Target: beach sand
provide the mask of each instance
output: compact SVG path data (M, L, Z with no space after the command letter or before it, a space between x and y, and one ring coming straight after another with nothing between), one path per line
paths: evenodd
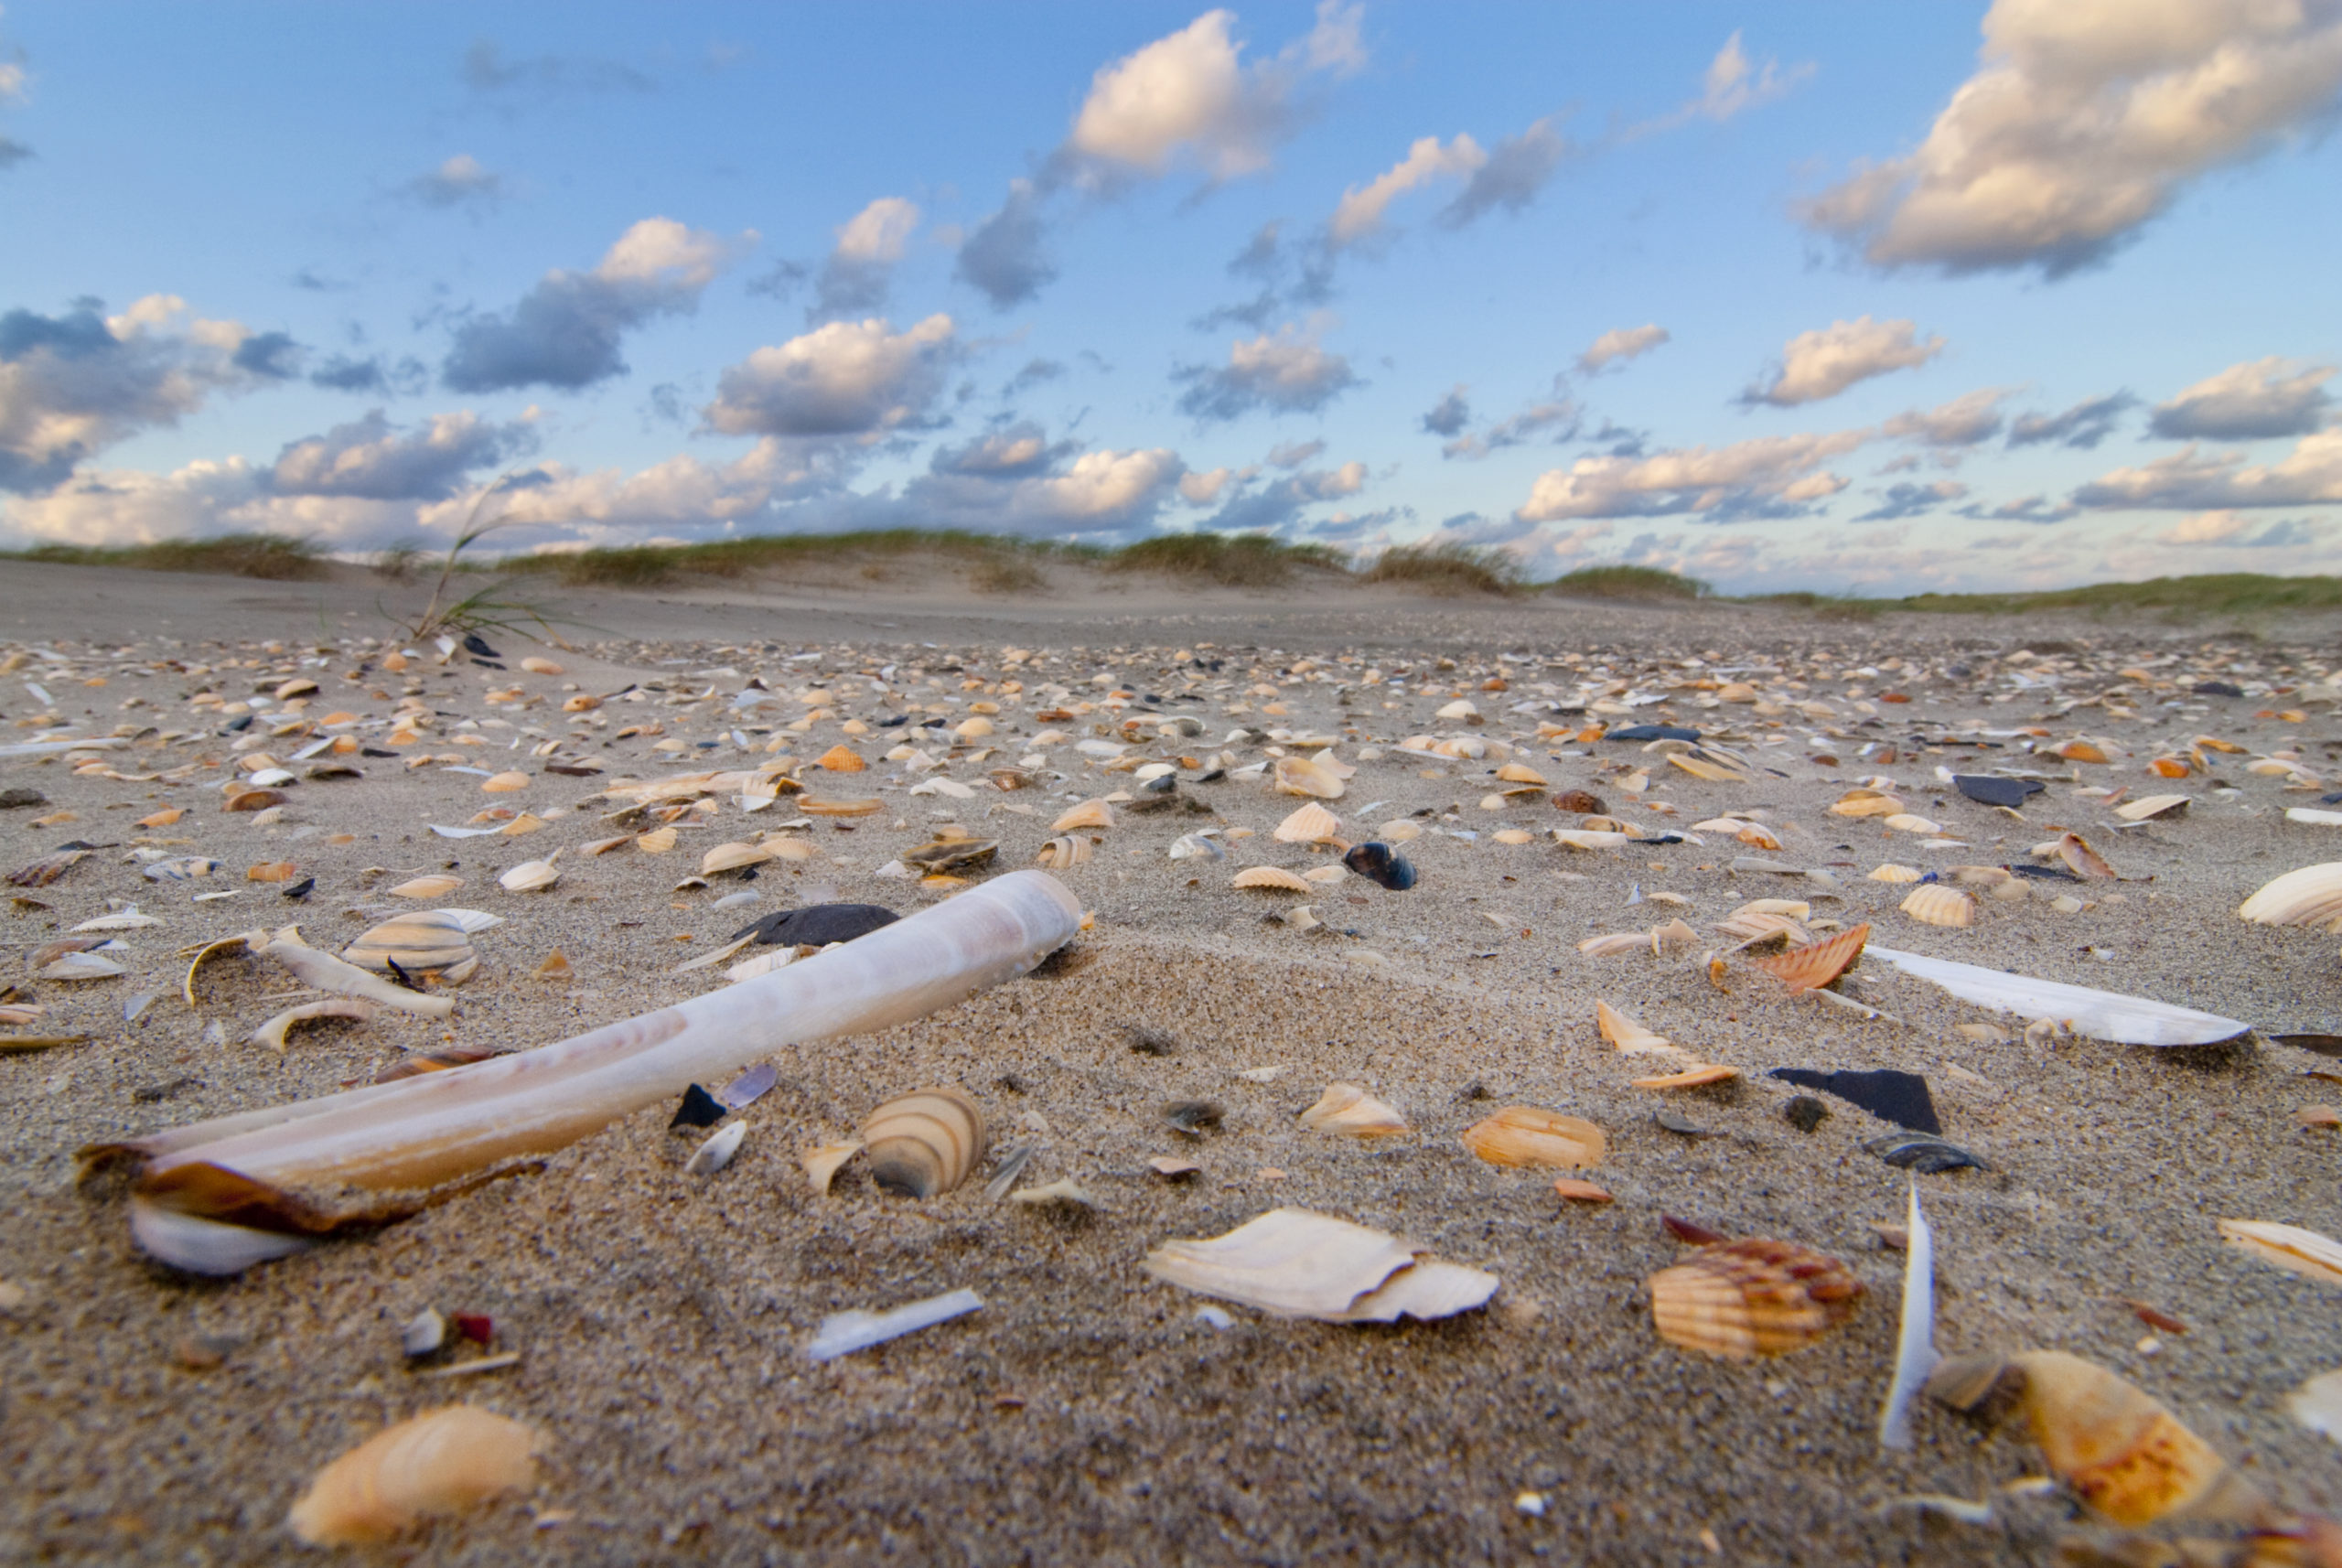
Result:
M2337 831L2283 820L2320 790L2244 765L2280 751L2317 778L2341 746L2329 627L1896 618L1850 627L1771 611L1333 596L1312 604L1144 585L1114 598L973 598L951 582L560 598L566 650L489 639L564 665L559 677L430 661L388 674L374 589L14 565L0 598L5 739L46 735L31 680L81 736L154 726L102 764L142 782L12 759L0 779L48 800L0 813L6 870L75 841L107 846L10 907L7 938L26 951L127 900L165 923L124 933L125 977L74 984L7 974L77 1046L0 1057L0 1435L9 1483L0 1548L6 1562L234 1563L314 1559L283 1519L318 1466L392 1421L462 1399L543 1433L537 1486L351 1559L440 1563L2043 1562L2094 1528L2065 1492L2006 1485L2044 1472L2026 1436L1923 1404L1910 1453L1882 1454L1875 1432L1894 1353L1904 1255L1880 1244L1916 1182L1936 1230L1944 1350L2068 1349L2132 1378L2287 1506L2342 1508L2342 1455L2287 1413L2293 1390L2342 1362L2341 1293L2224 1246L2214 1222L2236 1216L2342 1234L2335 1132L2297 1125L2301 1107L2342 1099L2332 1059L2269 1036L2342 1032L2334 938L2240 921L2237 904L2279 873L2341 857ZM913 1025L786 1050L731 1166L696 1178L666 1103L417 1218L217 1282L168 1272L132 1248L117 1180L75 1186L77 1148L363 1082L406 1050L537 1046L715 988L723 971L671 972L819 884L908 914L946 894L872 873L947 820L1001 844L993 870L1028 866L1064 806L1130 785L1072 744L1147 711L1196 715L1204 733L1136 753L1260 763L1275 740L1224 742L1237 728L1339 736L1345 834L1412 822L1413 891L1348 878L1305 897L1231 890L1238 866L1334 863L1268 834L1300 801L1242 774L1179 787L1198 813L1122 814L1086 863L1057 873L1095 918L1061 961ZM2188 1050L2045 1039L1873 960L1846 988L1891 1020L1797 996L1739 960L1712 982L1713 923L1755 897L1792 898L1890 947L2212 1011L2254 1026L2244 1043ZM1142 1271L1145 1252L1292 1205L1390 1230L1503 1282L1488 1308L1433 1323L1341 1326L1210 1305ZM232 955L205 966L197 1010L177 994L185 949L264 923L337 947L393 911L390 882L442 868L466 880L437 904L500 914L447 1025L402 1015L296 1033L284 1056L245 1038L294 987L273 965ZM724 804L670 854L583 856L614 779L757 764L815 686L834 699L790 755L853 744L871 768L811 788L885 800L882 814L811 832L819 857L677 892L705 848L787 817ZM1832 1253L1867 1286L1849 1324L1795 1355L1733 1363L1662 1343L1643 1282L1681 1254L1661 1215ZM1022 1182L1079 1181L1092 1209L884 1196L855 1165L817 1196L796 1162L893 1094L937 1081L962 1085L1005 1143L1041 1145ZM377 747L404 684L443 714L418 749L531 774L525 791L483 795L478 775L360 756L364 779L299 783L274 826L220 809L235 737L192 693L239 700L303 675ZM1924 1073L1947 1136L1989 1166L1911 1177L1863 1147L1893 1128L1842 1100L1810 1134L1785 1121L1788 1067ZM2123 877L1983 900L1969 929L1919 925L1875 865L2010 865L2066 828L2085 834ZM1513 1103L1565 1111L1606 1130L1606 1207L1563 1203L1547 1174L1483 1165L1456 1135ZM1807 877L1733 870L1729 837L1581 853L1548 841L1570 788L1655 833L1758 812ZM973 798L914 797L886 748L976 700L999 704L994 754L943 766ZM985 1299L973 1315L823 1365L803 1354L822 1317L965 1288ZM1537 732L1671 720L1701 727L1767 765L1751 782L1699 780L1634 744ZM403 1360L398 1328L423 1308L489 1316L504 1369L432 1379ZM1597 1037L1597 998L1741 1078L1673 1094L1630 1087L1653 1067ZM1374 1144L1309 1133L1295 1119L1335 1080L1367 1086L1413 1128ZM1486 810L1499 762L1402 751L1411 735L1504 740L1551 788ZM2017 820L1939 784L1936 768L2054 773ZM1825 809L1875 775L1961 849ZM1691 950L1593 959L1577 943L1681 917L1700 932ZM2242 746L2209 777L2154 779L2143 765L2207 734ZM208 882L149 882L134 853L144 837L223 863ZM2129 827L2081 786L2191 795L2186 813ZM563 813L523 839L434 837L496 805ZM495 873L566 845L561 882L543 894L504 893ZM1000 793L985 777L1053 727L1039 788ZM1919 1492L1991 1500L1989 1525L1885 1504ZM598 779L543 774L531 728L604 768ZM1250 828L1222 860L1166 858L1176 836ZM298 906L242 871L282 858L317 883ZM741 748L732 697L757 675L777 694ZM1224 1106L1219 1130L1187 1137L1161 1114L1181 1099ZM2087 735L2111 749L2102 767L2023 751ZM615 697L579 726L559 711L570 686ZM1201 1165L1181 1183L1148 1170L1160 1155ZM1745 679L1767 699L1720 703L1717 687ZM1302 901L1324 924L1305 933L1275 918ZM905 729L848 735L909 704ZM1460 694L1484 723L1434 718ZM575 978L533 976L558 948Z

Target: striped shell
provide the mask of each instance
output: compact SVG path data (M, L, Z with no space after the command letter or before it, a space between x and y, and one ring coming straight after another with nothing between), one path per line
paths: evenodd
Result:
M1777 955L1755 958L1751 961L1778 978L1793 993L1817 989L1835 980L1858 959L1872 929L1866 922L1821 941Z
M1918 885L1899 905L1903 912L1926 924L1942 927L1967 927L1972 924L1976 908L1974 897L1964 891L1938 883Z
M2304 867L2278 877L2262 886L2239 908L2238 914L2246 920L2277 926L2315 926L2330 932L2342 930L2342 863L2329 863Z
M1590 1168L1599 1164L1606 1152L1606 1140L1602 1129L1590 1122L1536 1107L1507 1106L1465 1131L1460 1139L1470 1152L1488 1164L1509 1167L1542 1166L1565 1168Z
M962 1183L983 1157L986 1145L985 1120L980 1109L960 1090L947 1086L922 1090L886 1102L875 1111L860 1128L873 1180L882 1188L899 1195L925 1198L950 1192Z
M700 871L701 875L711 875L725 872L742 869L772 859L772 852L765 846L736 842L714 846L704 854Z
M843 745L833 746L814 762L813 766L833 772L856 772L865 770L866 764L859 755Z
M876 814L884 810L884 801L876 799L844 800L819 800L807 796L795 800L796 809L810 816L838 818L855 818Z
M1091 858L1094 849L1092 840L1074 835L1063 835L1047 840L1036 854L1036 864L1053 869L1062 869L1085 863Z
M1654 1326L1660 1337L1677 1347L1735 1360L1783 1354L1810 1345L1848 1318L1865 1288L1842 1262L1796 1244L1764 1239L1748 1239L1701 1247L1683 1262L1649 1279Z
M452 912L433 910L400 916L368 930L344 948L342 956L354 964L386 973L392 962L411 972L427 970L442 970L444 978L453 982L468 977L478 961L465 920Z

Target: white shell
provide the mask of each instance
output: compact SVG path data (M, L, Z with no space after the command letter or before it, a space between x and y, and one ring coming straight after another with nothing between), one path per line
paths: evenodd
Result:
M53 981L87 981L117 977L128 972L123 966L95 952L79 951L63 954L37 972L37 978Z
M1966 927L1973 923L1977 905L1972 896L1960 889L1936 883L1919 885L1903 900L1899 908L1915 919L1938 927Z
M1281 842L1298 843L1318 843L1333 839L1339 832L1341 821L1332 813L1313 801L1299 808L1289 815L1273 830L1273 837Z
M2192 801L2192 797L2183 794L2163 794L2144 797L2117 807L2114 815L2130 822L2141 822L2168 813L2183 813ZM2295 813L2289 811L2287 816L2292 817Z
M744 1121L735 1121L719 1129L703 1143L684 1165L684 1174L691 1176L708 1176L719 1171L731 1162L746 1135L749 1124Z
M535 860L520 864L502 873L499 878L499 885L510 892L542 891L550 887L559 879L560 870L549 860Z
M2274 879L2248 898L2237 911L2242 918L2262 924L2318 926L2330 932L2342 929L2342 863L2328 863L2302 868Z
M2114 1043L2155 1046L2203 1045L2233 1039L2247 1032L2251 1026L2236 1020L2148 1000L1905 952L1871 944L1863 950L1865 961L1875 959L1937 985L1965 1001L2028 1019L2051 1019L2065 1025L2076 1034Z
M1389 1233L1305 1209L1279 1208L1215 1239L1168 1241L1149 1252L1142 1266L1157 1279L1202 1294L1251 1305L1281 1316L1309 1317L1329 1322L1392 1321L1402 1315L1428 1320L1483 1305L1499 1283L1496 1275L1466 1267L1419 1259L1415 1248Z

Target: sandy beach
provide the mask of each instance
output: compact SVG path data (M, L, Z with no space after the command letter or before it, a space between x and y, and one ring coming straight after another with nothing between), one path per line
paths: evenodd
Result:
M543 1434L534 1487L348 1558L416 1563L2039 1563L2105 1532L2046 1473L2025 1434L1923 1404L1907 1454L1879 1449L1905 1256L1882 1241L1915 1183L1935 1229L1943 1350L2066 1349L2133 1379L2286 1507L2342 1509L2342 1454L2288 1413L2287 1396L2337 1363L2335 1290L2225 1245L2218 1219L2268 1219L2342 1235L2335 1131L2295 1113L2342 1098L2341 1063L2273 1037L2342 1034L2334 938L2240 920L2237 906L2277 875L2342 857L2338 830L2285 819L2341 785L2332 625L1900 617L1852 625L1762 608L1419 599L1354 589L1299 602L1150 581L982 596L943 571L873 584L547 594L563 647L488 633L501 669L396 635L418 591L13 564L0 598L0 709L10 742L114 736L119 749L0 761L2 870L94 845L50 883L9 887L10 998L77 1043L0 1056L2 1558L11 1562L236 1563L317 1559L283 1523L317 1468L390 1423L461 1399ZM912 913L955 893L886 869L947 824L999 845L982 878L1031 865L1068 807L1129 790L1082 864L1054 869L1093 920L1058 961L915 1024L786 1050L729 1166L697 1177L670 1101L421 1216L216 1281L167 1270L133 1248L118 1177L76 1186L77 1149L361 1084L411 1052L530 1048L725 985L724 965L677 974L756 918L828 896ZM1141 1269L1162 1242L1215 1236L1284 1205L1378 1227L1502 1281L1486 1307L1430 1322L1338 1326L1210 1303ZM1873 944L2211 1012L2251 1026L2238 1043L2166 1049L2043 1034L1872 959L1839 988L1875 1015L1788 993L1714 928L1758 898L1799 901L1817 937L1870 923ZM333 950L403 908L391 886L437 872L463 881L428 904L497 914L447 1022L397 1015L297 1030L283 1054L247 1036L298 989L269 962L230 953L179 993L190 949L288 921ZM1732 1362L1662 1342L1644 1282L1683 1252L1662 1215L1840 1258L1866 1289L1846 1325L1790 1356ZM818 1194L798 1163L895 1093L959 1084L1004 1144L1038 1145L1018 1186L1077 1181L1089 1207L989 1200L983 1179L925 1201L885 1195L855 1164ZM594 854L622 781L779 763L813 794L876 797L877 813L790 831L808 854L688 886L706 849L781 826L725 795L680 818L674 848ZM1338 868L1340 854L1271 836L1303 800L1273 789L1274 761L1324 737L1354 775L1327 800L1347 842L1394 837L1420 879L1404 892L1351 875L1301 894L1233 889L1241 867ZM1803 1132L1774 1069L1897 1069L1924 1076L1945 1136L1982 1165L1914 1176L1864 1146L1896 1129L1839 1097ZM1484 1164L1457 1135L1504 1105L1546 1106L1603 1128L1605 1206L1563 1201L1547 1172ZM1875 867L2062 866L2028 852L2071 831L2119 878L1977 884L1971 926L1923 925ZM822 1318L970 1287L982 1310L834 1362L804 1354ZM222 781L336 736L360 777L297 779L278 813L223 811ZM1736 1079L1666 1091L1595 1032L1600 1000ZM33 950L129 904L162 923L119 932L118 978L41 980ZM1410 1131L1370 1143L1306 1130L1298 1115L1344 1080L1395 1107ZM1755 766L1712 780L1600 728L1687 725ZM410 1364L399 1329L424 1308L490 1319L491 1339ZM1574 849L1563 790L1589 790L1642 842ZM2014 814L1965 798L1938 773L2037 775L2046 787ZM1681 919L1688 946L1593 957L1579 943ZM1928 832L1828 811L1862 786L1893 792ZM543 821L524 838L435 836L500 807ZM1133 759L1171 764L1174 804L1134 812ZM548 891L506 892L498 873L564 851ZM1990 1504L1985 1524L1897 1502L1921 1493ZM296 903L246 868L285 860L315 886ZM1176 1101L1215 1101L1219 1125L1190 1135L1163 1115ZM156 881L146 867L185 855L219 862L209 877ZM2131 823L2115 808L2165 792L2187 807ZM1169 858L1174 841L1209 828L1221 854ZM1763 850L1711 825L1728 812L1777 841ZM847 775L812 766L841 745L867 765ZM954 736L986 703L993 735Z

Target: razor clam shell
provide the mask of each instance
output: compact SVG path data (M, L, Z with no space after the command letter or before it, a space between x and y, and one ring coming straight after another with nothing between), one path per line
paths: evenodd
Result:
M978 1292L963 1288L882 1312L848 1311L825 1316L806 1353L811 1360L824 1362L982 1309L984 1304Z
M1966 1002L2027 1019L2052 1018L2069 1026L2076 1034L2112 1043L2164 1047L2206 1045L2237 1039L2252 1027L2240 1021L2157 1002L1875 946L1865 947L1864 954L1938 986Z
M1941 1359L1934 1344L1935 1312L1932 1232L1922 1210L1916 1181L1909 1189L1907 1220L1907 1254L1895 1370L1879 1421L1879 1444L1885 1450L1909 1450L1913 1445L1910 1423L1910 1407Z

